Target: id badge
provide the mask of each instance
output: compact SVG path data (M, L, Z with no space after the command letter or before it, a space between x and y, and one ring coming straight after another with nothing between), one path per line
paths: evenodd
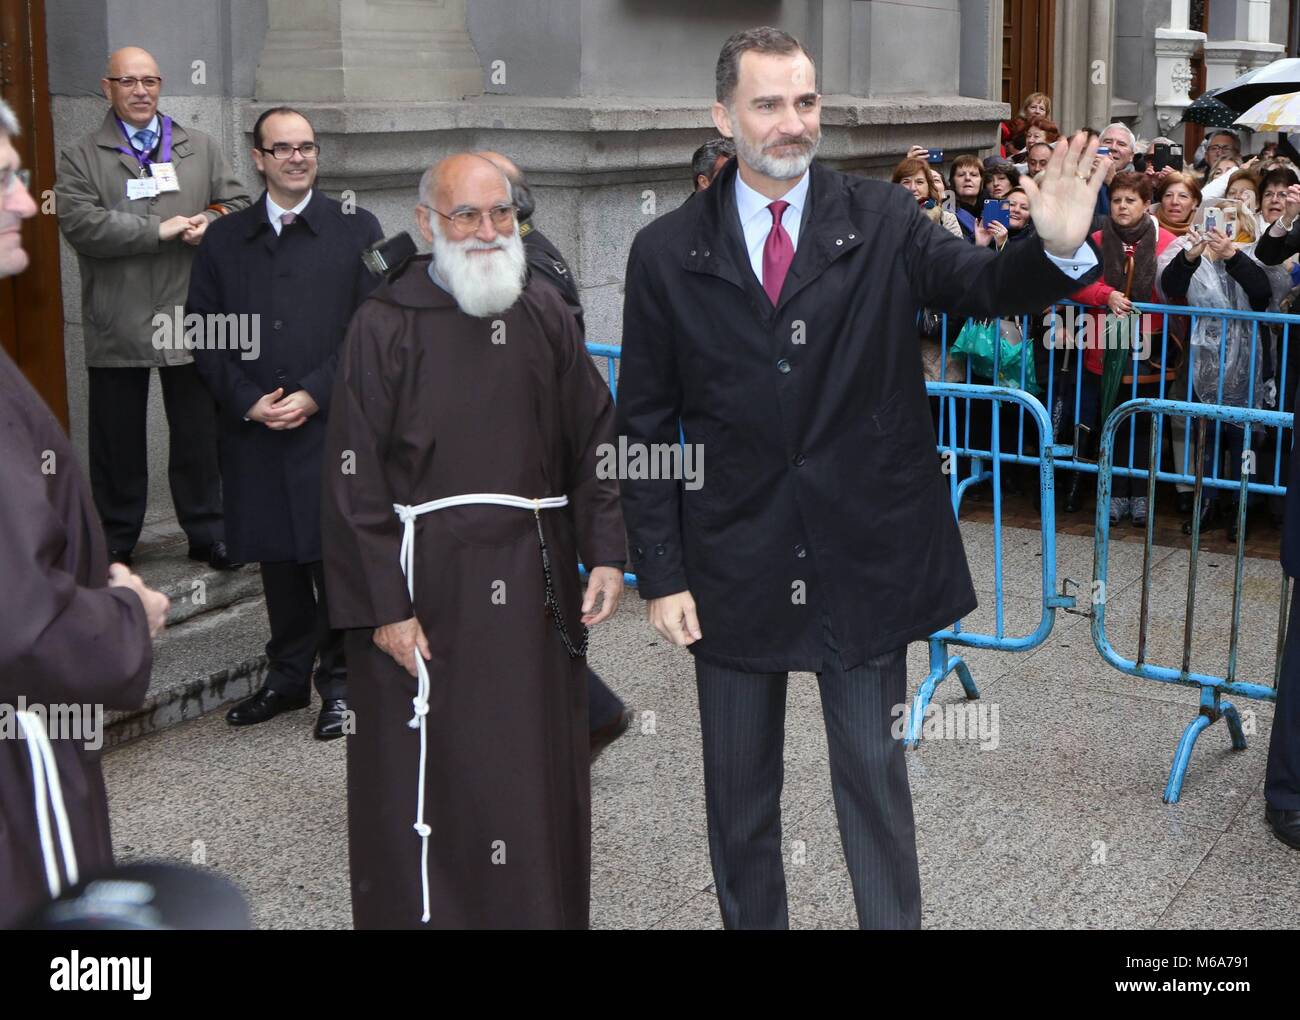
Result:
M127 183L127 200L133 200L156 197L159 193L159 184L157 180L149 177L129 179Z
M176 192L180 190L178 178L174 165L170 162L159 162L151 164L152 179L156 182L158 192Z

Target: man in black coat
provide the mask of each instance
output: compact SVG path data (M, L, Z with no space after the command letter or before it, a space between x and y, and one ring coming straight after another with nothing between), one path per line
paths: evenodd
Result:
M515 163L500 153L486 150L477 154L493 163L505 174L511 185L516 214L529 272L538 276L557 290L576 320L580 334L585 337L585 321L576 280L561 252L531 221L534 205L531 189L524 174ZM591 757L592 762L614 741L625 734L631 722L632 712L589 665L586 669Z
M1265 781L1266 818L1278 839L1296 849L1300 849L1300 617L1300 597L1292 600L1278 690ZM1257 246L1256 256L1264 265L1278 265L1300 250L1300 184L1288 188L1285 211L1263 236ZM1281 565L1289 577L1300 577L1300 457L1291 451L1281 551ZM1293 342L1290 357L1294 362L1296 348ZM1296 391L1295 400L1300 401L1300 391Z
M638 451L671 448L682 427L686 443L706 453L702 486L632 475L621 484L633 562L652 625L666 638L695 653L711 857L723 920L728 928L788 926L779 819L787 672L817 672L827 728L834 800L862 927L918 927L921 915L913 817L901 742L890 733L906 702L906 646L972 612L976 599L934 443L915 322L919 305L979 318L1037 311L1077 288L1097 262L1085 241L1103 172L1083 134L1055 151L1041 187L1024 182L1038 238L996 254L954 238L925 217L903 188L832 171L812 162L821 133L812 61L796 39L765 27L734 34L719 55L714 123L738 148L710 188L638 233L627 266L618 424L631 461Z
M205 317L204 343L195 352L197 368L219 405L227 545L236 559L260 562L271 632L268 678L260 690L227 713L232 726L255 724L309 704L313 664L320 658L314 679L323 704L313 732L319 740L343 736L347 719L346 674L341 633L329 628L322 564L320 515L323 444L338 352L352 314L375 283L361 261L361 252L383 236L376 218L364 209L350 208L314 190L319 151L311 124L297 111L282 107L266 111L255 124L253 158L268 187L259 202L212 225L192 267L187 312ZM224 343L236 326L257 339L241 346Z

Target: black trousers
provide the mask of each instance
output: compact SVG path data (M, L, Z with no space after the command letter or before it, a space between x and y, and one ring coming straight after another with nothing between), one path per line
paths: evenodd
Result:
M265 649L269 662L267 685L278 693L293 698L309 696L313 666L319 655L319 664L315 673L315 686L322 700L347 698L343 631L330 629L322 562L300 564L293 561L263 562L260 566L272 636Z
M1270 806L1280 810L1300 810L1300 597L1294 597L1291 606L1269 749L1265 781L1265 799Z
M858 920L861 928L919 928L921 916L920 885L911 797L902 743L891 734L897 706L906 701L906 647L887 653L852 669L844 669L828 628L828 665L818 677L828 741L833 794L843 849L852 883ZM788 928L786 885L783 868L780 805L783 776L784 724L788 673L747 674L696 658L696 672L703 742L707 817L711 861L725 928Z
M89 368L89 468L94 500L103 525L110 551L133 550L142 529L148 498L147 410L151 368ZM169 432L168 480L177 517L192 546L203 548L223 538L222 512L215 404L193 364L158 368Z

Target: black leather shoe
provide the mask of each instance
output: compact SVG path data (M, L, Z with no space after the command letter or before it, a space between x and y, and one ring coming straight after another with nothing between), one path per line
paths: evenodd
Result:
M1300 810L1280 810L1266 804L1266 818L1276 837L1284 843L1293 848L1300 850Z
M323 741L335 739L344 736L344 727L349 715L346 699L324 699L313 733L315 739Z
M238 704L228 711L226 716L227 722L234 726L254 725L265 722L286 711L300 710L309 706L310 694L299 698L291 698L281 694L264 685L254 695Z
M242 568L245 564L233 561L229 556L224 541L217 541L206 547L190 547L188 556L192 561L205 562L214 569L225 571L230 571Z
M120 563L128 567L132 566L132 550L109 550L108 557L110 563Z
M1200 530L1203 535L1214 527L1216 514L1216 506L1215 501L1203 498L1200 511ZM1191 535L1193 528L1193 521L1189 519L1182 524L1182 534Z
M627 732L633 717L633 710L625 710L613 721L591 732L590 737L591 758L592 762L612 743Z

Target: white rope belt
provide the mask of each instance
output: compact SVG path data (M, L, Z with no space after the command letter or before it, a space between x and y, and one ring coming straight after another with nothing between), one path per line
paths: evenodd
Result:
M454 507L472 505L493 505L535 511L561 508L569 505L567 496L530 499L512 495L492 493L475 493L448 497L416 505L394 504L394 509L403 525L403 534L400 551L400 563L407 582L408 592L414 610L414 556L416 519L425 514ZM408 725L419 730L420 747L415 830L421 838L422 924L430 921L428 869L428 849L431 830L425 820L425 775L427 751L426 719L430 692L430 681L426 665L417 645L413 652L417 675L417 692L413 702L414 714Z
M50 809L52 805L58 834L59 849L69 884L76 885L79 880L78 866L56 761L42 719L38 714L28 711L17 711L16 716L26 741L32 770L38 828L48 889L51 898L56 898L62 893L62 879L55 857L53 836L51 832Z

